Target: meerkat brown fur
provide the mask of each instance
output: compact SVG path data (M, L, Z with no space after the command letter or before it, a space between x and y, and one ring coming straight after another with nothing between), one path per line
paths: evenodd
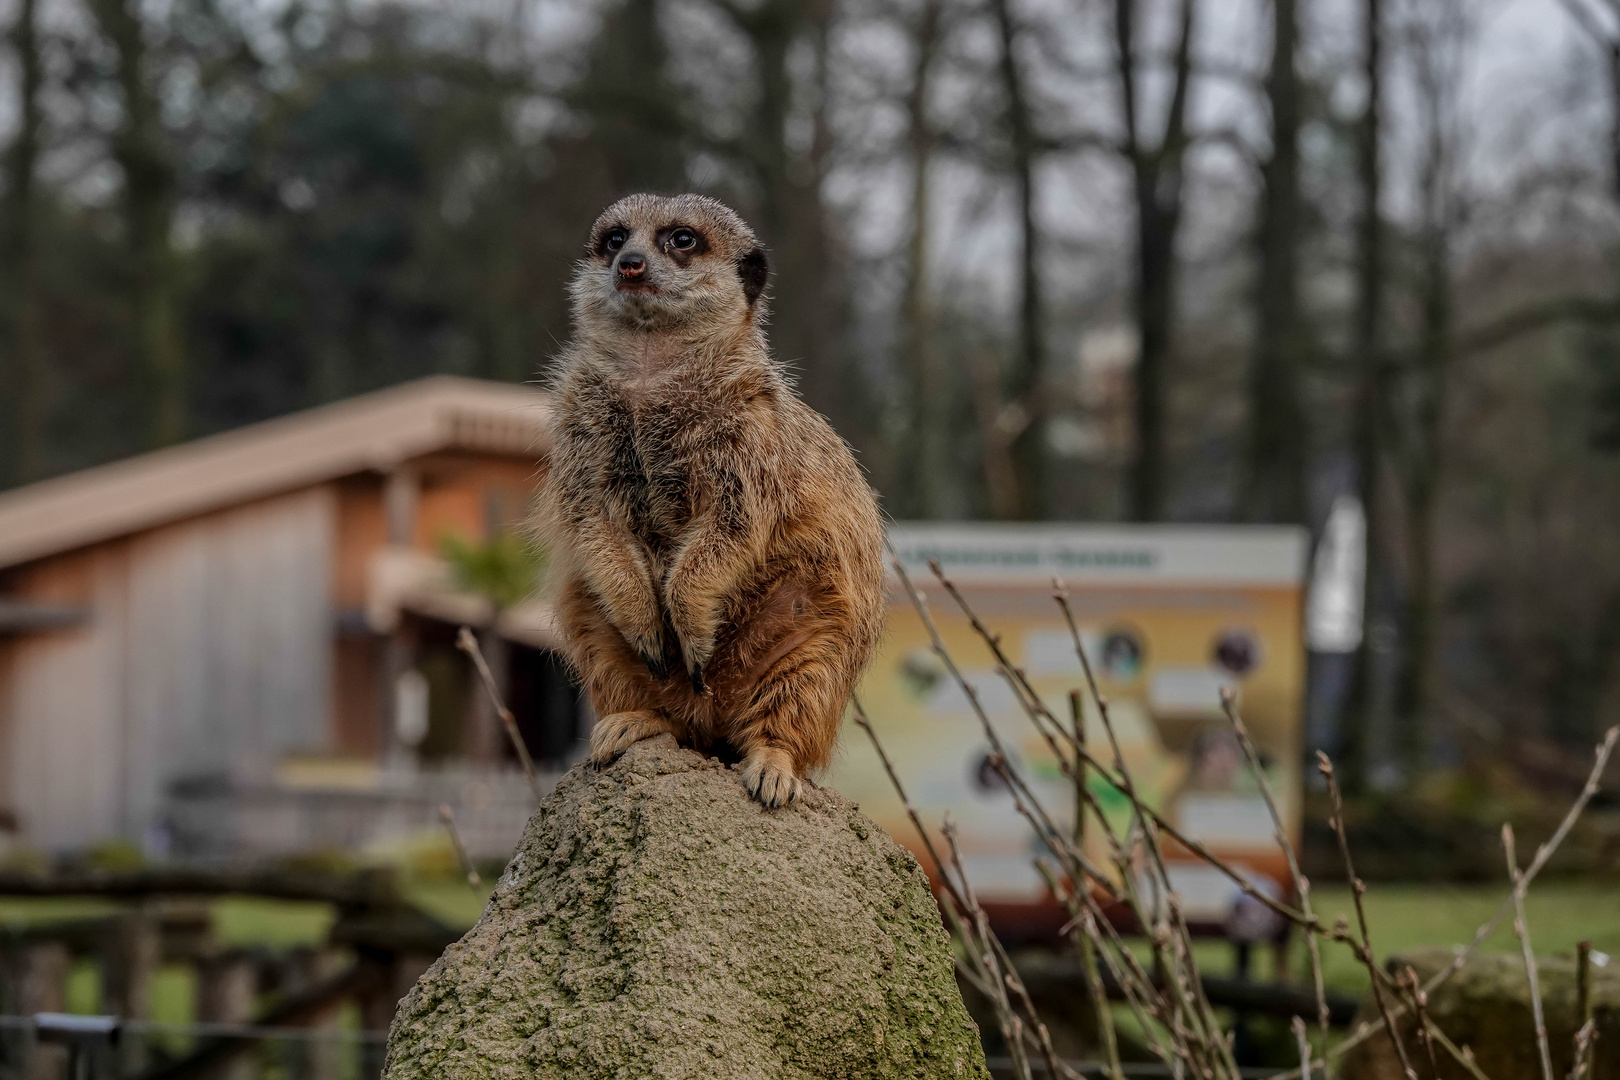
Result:
M554 387L553 445L541 515L555 564L556 610L568 653L597 711L590 756L601 765L638 741L664 733L701 750L728 744L739 756L747 790L769 808L793 801L806 774L828 763L847 701L876 644L883 607L882 526L875 500L846 444L799 397L769 353L764 332L766 259L751 230L731 209L707 197L633 195L613 205L596 222L571 287L575 335L560 357Z

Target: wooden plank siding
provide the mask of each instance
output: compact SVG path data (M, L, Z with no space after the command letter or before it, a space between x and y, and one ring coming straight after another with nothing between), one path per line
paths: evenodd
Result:
M84 628L12 640L0 705L0 728L5 734L5 800L20 816L27 841L44 848L75 846L118 835L138 840L157 813L165 790L176 778L232 769L264 769L288 752L319 753L329 748L333 675L333 573L337 502L330 484L231 508L34 564L14 575L14 593L25 598L84 603L92 613Z
M127 547L112 543L50 561L37 568L17 591L26 599L79 604L92 609L88 622L79 628L13 639L4 705L6 802L17 814L26 840L35 846L50 848L114 835L119 829L125 792L121 767L125 738L120 722L126 647Z

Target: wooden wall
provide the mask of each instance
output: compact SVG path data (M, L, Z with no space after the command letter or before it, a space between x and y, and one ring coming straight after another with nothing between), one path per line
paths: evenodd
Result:
M286 752L318 753L327 749L331 724L335 499L330 487L320 487L215 513L35 564L13 577L14 592L22 598L85 604L92 614L83 628L13 639L0 694L6 801L20 814L26 841L44 848L72 847L117 834L139 840L169 783L182 776L267 767Z
M18 812L27 842L45 849L74 848L116 835L140 842L174 779L231 770L269 770L287 753L373 755L382 752L382 643L364 628L362 614L371 559L388 540L383 476L370 473L213 513L30 564L4 574L3 591L20 599L85 606L90 620L76 629L0 638L0 806ZM446 534L477 540L523 516L538 479L535 462L504 455L444 451L408 463L416 491L409 535L413 547L435 552Z

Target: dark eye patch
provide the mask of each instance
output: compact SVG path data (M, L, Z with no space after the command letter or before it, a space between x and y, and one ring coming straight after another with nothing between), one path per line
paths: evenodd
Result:
M604 256L610 256L622 249L629 239L630 231L626 226L613 226L603 231L596 246L596 254Z
M666 227L657 234L657 242L659 247L679 264L684 265L692 258L706 253L709 249L708 242L701 232L689 226L676 224Z

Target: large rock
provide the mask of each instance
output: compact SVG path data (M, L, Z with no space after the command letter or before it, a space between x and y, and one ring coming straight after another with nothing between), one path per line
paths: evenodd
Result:
M982 1051L953 979L953 957L923 874L914 859L836 792L808 787L794 806L769 812L746 796L736 769L661 739L637 745L605 771L576 767L537 811L479 923L432 966L401 1004L389 1037L385 1080L578 1077L623 1080L774 1080L987 1077Z
M1433 994L1427 1007L1431 1018L1459 1047L1469 1047L1485 1075L1494 1080L1542 1080L1528 981L1521 957L1516 953L1477 954ZM1575 962L1567 957L1538 958L1537 967L1555 1077L1565 1077L1570 1070L1577 1019ZM1592 1080L1620 1080L1620 970L1612 963L1593 971L1594 1018L1598 1032ZM1380 1032L1346 1056L1340 1080L1400 1080L1401 1070L1391 1041ZM1424 981L1451 963L1454 954L1449 949L1429 947L1390 959L1387 967L1393 974L1409 964ZM1435 1076L1416 1038L1413 1022L1399 1023L1410 1060L1423 1080ZM1448 1080L1469 1080L1470 1074L1436 1045L1439 1076ZM1356 1022L1378 1020L1378 1013L1370 1000L1364 1003Z

